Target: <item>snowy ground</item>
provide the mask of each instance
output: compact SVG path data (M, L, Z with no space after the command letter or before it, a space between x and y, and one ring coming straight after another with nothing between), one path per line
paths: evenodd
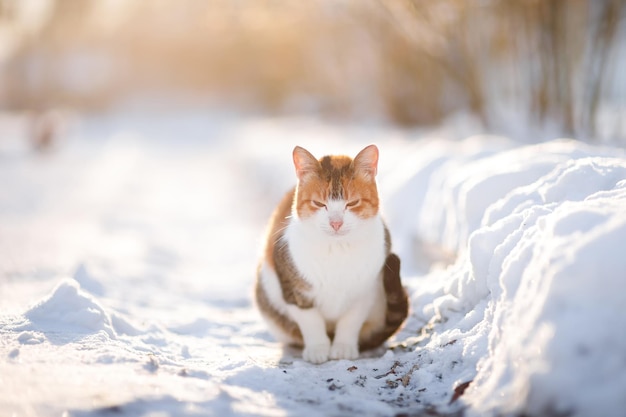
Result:
M380 416L434 414L621 415L626 407L626 255L626 156L618 149L602 149L567 140L523 146L502 138L482 136L459 141L419 139L402 132L363 127L333 127L306 120L244 119L198 112L172 116L111 115L84 119L76 132L51 153L37 154L27 148L20 119L0 118L0 415L18 416L255 415ZM298 351L285 349L272 340L251 303L251 289L266 219L283 192L293 184L290 150L298 143L316 154L354 153L371 142L381 149L380 189L395 248L403 260L403 276L412 298L412 316L391 350L366 353L357 361L333 361L319 366L303 362Z

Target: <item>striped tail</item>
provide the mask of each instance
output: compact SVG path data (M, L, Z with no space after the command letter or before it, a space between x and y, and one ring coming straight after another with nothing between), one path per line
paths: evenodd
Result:
M374 333L366 340L361 341L359 346L360 350L366 350L375 348L381 345L399 329L407 317L409 308L408 297L406 292L402 285L400 277L400 258L391 252L387 257L383 270L383 283L385 291L387 306L386 311L385 326L379 331Z

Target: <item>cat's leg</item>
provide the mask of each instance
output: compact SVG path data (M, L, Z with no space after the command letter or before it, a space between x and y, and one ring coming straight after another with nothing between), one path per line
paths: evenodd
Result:
M358 344L360 331L369 313L370 308L370 304L362 302L356 304L343 315L336 323L334 339L330 351L330 359L356 359L359 355L359 349Z
M329 359L330 345L330 340L326 332L326 327L324 319L316 308L311 308L303 309L291 304L288 308L289 313L292 318L298 325L302 334L304 342L303 359L309 362L318 364L325 362Z

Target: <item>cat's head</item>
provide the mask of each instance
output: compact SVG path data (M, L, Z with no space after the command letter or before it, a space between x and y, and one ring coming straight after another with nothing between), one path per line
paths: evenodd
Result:
M302 220L314 222L317 228L332 236L344 236L350 234L362 221L377 216L379 208L379 201L375 178L377 172L378 156L378 148L374 145L370 145L359 152L354 159L347 156L325 156L318 160L309 152L303 148L298 146L293 150L293 160L298 181L293 209L295 215Z

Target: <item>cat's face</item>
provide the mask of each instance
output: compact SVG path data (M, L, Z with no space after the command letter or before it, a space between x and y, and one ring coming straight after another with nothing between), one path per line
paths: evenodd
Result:
M344 156L326 156L318 160L304 148L298 147L294 148L293 156L298 182L294 206L295 213L299 218L308 222L313 222L318 229L331 236L346 236L359 226L359 222L377 215L379 206L379 200L375 181L378 159L378 150L375 145L370 145L362 150L354 159Z

